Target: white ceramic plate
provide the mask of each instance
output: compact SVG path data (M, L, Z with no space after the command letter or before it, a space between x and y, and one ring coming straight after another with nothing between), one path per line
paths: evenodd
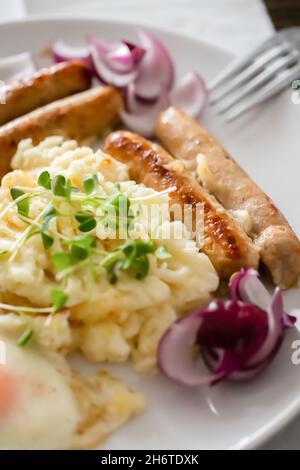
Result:
M228 384L209 389L190 390L175 386L159 375L152 377L138 376L126 367L115 367L111 369L125 379L131 386L145 394L148 406L144 413L120 430L107 441L105 448L112 449L241 449L257 447L287 423L300 409L300 369L291 362L291 344L297 333L291 333L287 338L280 353L270 368L255 382L244 384ZM209 110L204 117L204 123L221 141L261 187L272 197L300 235L299 205L300 201L300 170L299 137L300 105L291 104L291 90L287 91L255 111L234 123L226 124ZM86 19L56 19L37 19L24 22L0 24L0 56L28 50L37 55L55 39L60 38L72 44L80 44L87 32L111 39L135 39L135 25ZM168 46L176 60L178 75L197 68L208 81L230 60L230 56L224 51L195 40L164 31L153 30ZM295 289L286 294L286 308L295 308L300 305L300 291ZM92 369L85 364L84 370Z

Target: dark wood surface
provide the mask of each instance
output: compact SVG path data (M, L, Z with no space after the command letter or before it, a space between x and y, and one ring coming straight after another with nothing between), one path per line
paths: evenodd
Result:
M300 26L300 0L265 0L267 7L276 29L280 29L292 26Z

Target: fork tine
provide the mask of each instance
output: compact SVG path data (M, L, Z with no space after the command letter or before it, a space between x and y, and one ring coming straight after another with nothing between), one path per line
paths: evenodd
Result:
M239 58L230 63L208 86L208 91L211 92L218 86L241 70L251 61L258 55L263 52L268 48L273 46L277 44L280 39L282 40L282 37L280 33L277 33L268 39L261 45L257 48L242 58Z
M231 91L243 82L253 77L265 66L270 62L275 59L282 54L289 52L293 46L289 42L284 42L277 46L277 45L261 54L253 63L249 63L248 67L244 69L229 81L224 84L223 86L216 89L210 93L210 104L213 105L229 94Z
M300 64L298 63L293 67L286 70L277 76L275 80L266 84L266 85L250 98L241 102L241 103L233 108L229 112L226 116L226 121L232 121L238 117L264 101L269 98L275 95L281 91L289 85L296 79L300 77Z
M293 50L290 54L279 59L278 59L267 68L261 73L245 84L245 86L238 91L235 95L225 101L218 109L218 113L222 114L232 108L236 103L249 94L254 90L259 88L260 85L262 85L274 76L274 74L279 72L284 69L292 65L300 56L299 51Z

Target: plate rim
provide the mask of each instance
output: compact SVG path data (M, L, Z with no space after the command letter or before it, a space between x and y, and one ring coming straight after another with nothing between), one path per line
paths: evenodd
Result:
M181 32L175 32L172 28L156 26L151 25L141 22L138 23L123 19L114 20L109 18L97 18L88 14L78 15L80 14L68 14L51 13L47 14L28 14L27 17L9 20L5 20L0 19L0 27L11 26L18 26L19 24L34 23L47 23L57 21L63 22L66 21L75 21L80 22L85 21L89 21L94 23L117 24L125 25L137 29L141 28L165 33L171 36L182 38L185 40L190 40L193 42L199 42L207 48L215 50L219 53L227 56L228 60L232 60L235 56L232 52L225 48L218 46L216 46L208 41L203 40L188 34Z
M226 49L194 36L180 32L176 32L171 28L158 26L154 26L140 22L133 22L126 20L95 17L90 14L84 14L79 16L78 14L68 14L52 13L50 14L42 14L36 15L30 14L23 18L12 20L4 20L0 19L0 29L4 27L18 27L23 24L30 24L61 22L76 22L80 23L86 21L94 23L100 23L108 25L123 25L137 29L141 27L153 32L164 33L172 37L181 38L203 46L206 48L223 55L229 60L236 56ZM300 414L300 394L285 408L257 430L248 436L243 437L234 445L228 448L228 450L249 450L258 448L264 444L280 431L284 429L288 424Z

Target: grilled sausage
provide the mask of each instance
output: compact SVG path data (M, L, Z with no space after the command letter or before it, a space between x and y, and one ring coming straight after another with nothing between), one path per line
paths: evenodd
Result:
M43 68L27 77L7 83L5 87L5 104L0 105L0 126L11 120L30 112L39 107L54 101L85 90L89 88L91 84L91 76L89 68L83 61L78 60L74 60Z
M15 120L1 127L0 128L0 178L10 170L10 162L12 157L15 153L19 142L23 139L28 138L32 138L34 144L38 143L46 137L50 135L61 135L67 138L73 138L80 141L89 137L98 135L110 129L118 119L118 113L123 105L121 96L116 89L109 87L97 87L54 102L38 109Z
M138 182L157 190L161 190L172 187L177 187L170 195L171 204L180 204L181 208L185 204L189 204L192 208L192 214L195 219L196 203L202 203L204 211L204 240L202 250L208 255L221 277L228 278L241 267L258 267L258 253L252 242L234 219L229 216L225 211L190 174L183 169L178 169L178 164L165 150L139 136L126 131L120 131L110 134L105 140L105 151L117 159L127 164L131 178Z
M251 217L252 226L249 232L260 252L261 259L272 275L274 283L284 288L292 287L296 284L300 274L300 243L287 221L271 200L250 178L228 154L224 148L204 129L193 119L177 108L170 108L161 114L156 127L156 135L162 143L176 158L186 161L195 169L198 154L203 155L206 161L207 169L201 176L202 182L209 192L214 195L226 209L246 209Z

